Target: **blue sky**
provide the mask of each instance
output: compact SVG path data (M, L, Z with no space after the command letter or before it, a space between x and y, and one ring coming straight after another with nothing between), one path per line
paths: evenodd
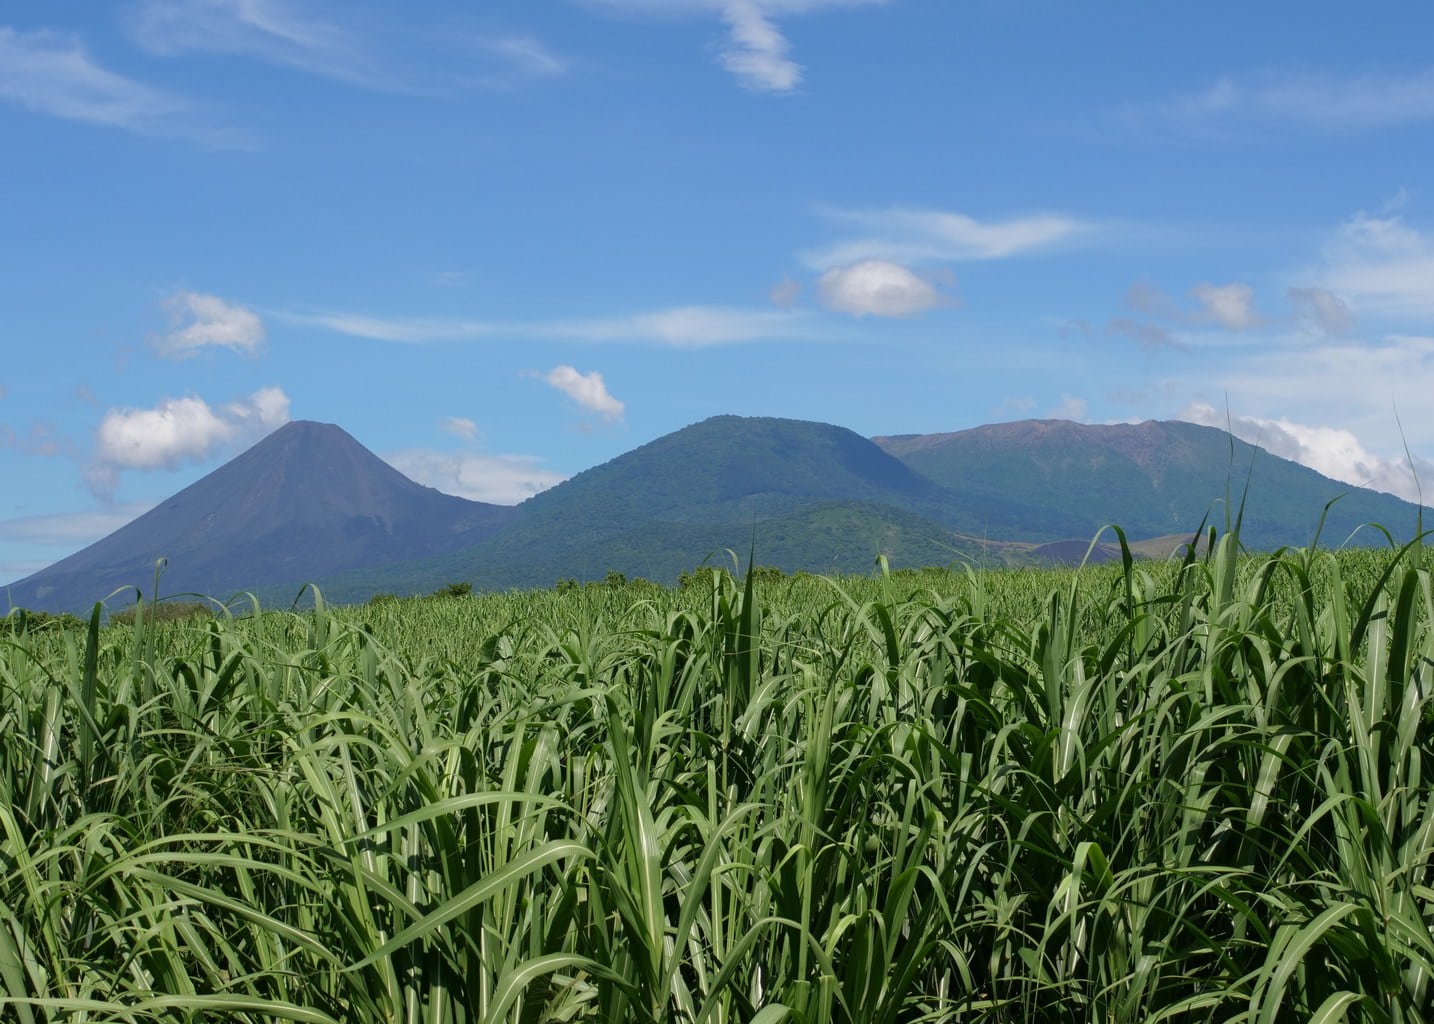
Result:
M867 434L947 431L1030 416L1101 422L1177 418L1221 424L1331 475L1413 496L1405 448L1434 483L1434 97L1434 4L1048 2L1014 0L523 0L341 4L316 0L138 0L86 5L11 0L0 13L0 582L25 576L107 533L292 418L334 422L417 480L463 496L508 503L709 414L778 415L837 423Z

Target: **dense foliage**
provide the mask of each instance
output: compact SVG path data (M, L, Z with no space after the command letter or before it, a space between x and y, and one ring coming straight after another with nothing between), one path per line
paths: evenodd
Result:
M1241 559L1228 536L1199 560L1046 572L901 572L867 579L694 572L675 590L621 578L554 591L396 600L306 612L21 629L0 640L0 1016L7 1020L590 1021L1421 1021L1431 1016L1434 814L1429 713L1434 595L1422 553L1290 553Z

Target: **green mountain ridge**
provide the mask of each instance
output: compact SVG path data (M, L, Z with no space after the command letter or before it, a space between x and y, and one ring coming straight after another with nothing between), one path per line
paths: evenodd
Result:
M1365 524L1379 523L1400 537L1412 537L1418 521L1418 507L1395 496L1339 482L1213 428L1179 421L1147 421L1137 424L1083 425L1055 419L989 425L947 434L876 437L873 442L931 480L973 496L998 495L1026 507L1031 518L1053 526L1066 537L1089 537L1106 524L1118 523L1133 539L1193 531L1205 515L1220 528L1242 512L1241 539L1254 550L1309 545L1319 532L1322 543L1343 544ZM1376 533L1355 543L1378 543L1382 538Z
M1136 548L1143 539L1191 538L1204 520L1223 531L1227 493L1233 518L1248 478L1251 487L1241 534L1249 546L1269 549L1310 543L1326 503L1336 498L1322 540L1340 544L1363 522L1381 522L1401 537L1412 536L1419 509L1391 495L1350 487L1211 428L1178 422L1095 426L1056 421L1023 421L952 433L867 439L841 427L795 420L720 416L689 426L595 467L525 502L512 526L472 549L389 570L381 581L362 571L327 580L326 595L347 602L377 591L420 594L460 580L485 589L550 585L560 578L600 579L610 570L667 582L704 561L730 565L732 555L788 571L869 572L880 554L895 568L958 563L986 566L1107 559L1119 554L1109 524L1120 525ZM1380 544L1383 535L1366 530L1356 543Z
M81 610L122 584L151 589L155 557L170 558L165 593L198 589L222 599L240 591L255 591L266 603L287 602L308 582L317 582L329 600L358 601L380 592L423 593L463 580L483 590L548 586L561 579L599 580L610 571L667 582L703 563L729 565L733 556L788 571L867 572L881 555L894 567L960 563L983 566L1081 560L1102 528L1118 523L1132 542L1193 535L1204 519L1222 529L1249 484L1241 539L1254 549L1308 545L1329 502L1322 543L1379 544L1384 536L1359 525L1378 521L1402 539L1414 535L1419 508L1394 496L1345 485L1209 427L1171 421L1101 426L1055 421L1020 421L943 434L865 437L840 426L779 418L716 416L658 438L511 507L493 507L441 494L406 480L335 426L293 423L110 537L10 587L11 603L41 610ZM1111 557L1106 545L1092 557Z

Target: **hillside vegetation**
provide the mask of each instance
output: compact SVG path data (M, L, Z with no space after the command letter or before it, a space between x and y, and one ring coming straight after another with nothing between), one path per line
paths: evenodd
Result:
M1118 522L1132 539L1193 532L1206 513L1216 524L1243 508L1242 541L1256 551L1311 544L1318 533L1326 544L1377 544L1382 540L1377 531L1356 532L1367 523L1381 523L1406 540L1414 534L1418 507L1391 495L1341 483L1213 428L1177 421L1098 425L1048 420L993 424L954 433L877 437L876 444L928 479L973 501L994 496L1025 510L1023 528L996 533L1006 539L1086 539L1111 522Z
M28 1023L66 1020L767 1022L1351 1020L1415 1022L1431 1018L1434 963L1434 737L1430 725L1434 592L1423 552L1295 552L1241 559L1229 536L1199 559L1044 572L897 572L869 579L692 572L677 590L622 581L498 596L465 593L339 609L113 626L10 622L0 653L0 1018Z
M881 555L894 567L1019 565L1083 560L1092 538L1113 523L1123 527L1133 550L1166 554L1199 531L1202 520L1224 526L1244 507L1243 542L1256 551L1311 544L1376 546L1414 536L1420 509L1391 495L1350 487L1203 426L1183 423L1088 425L1059 421L1022 421L945 434L866 438L837 425L767 417L717 416L667 434L508 508L456 498L407 480L336 426L296 421L105 539L3 590L8 603L36 610L82 613L98 600L132 601L134 593L217 597L249 592L283 605L313 581L338 601L362 601L377 593L422 594L458 578L484 590L543 587L563 578L602 579L610 570L667 583L704 559L722 560L728 550L757 553L758 560L790 572L863 572ZM1118 556L1108 545L1092 557ZM1364 525L1383 522L1390 534Z

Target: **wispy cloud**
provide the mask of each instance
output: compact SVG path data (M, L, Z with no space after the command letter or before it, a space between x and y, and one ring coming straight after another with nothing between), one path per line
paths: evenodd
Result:
M28 427L17 430L6 423L0 423L0 449L12 449L31 455L43 457L68 456L76 453L76 445L56 423L45 421L33 421Z
M1408 74L1374 73L1345 76L1309 74L1259 74L1242 77L1228 76L1212 82L1202 88L1155 104L1130 104L1120 114L1132 126L1170 128L1180 131L1212 132L1264 125L1281 124L1314 129L1343 131L1369 129L1434 120L1434 68Z
M432 342L476 340L495 333L499 328L493 324L473 320L415 317L379 317L347 312L329 312L313 314L284 312L276 316L287 323L321 328L336 333L373 340L413 344Z
M0 520L0 546L11 544L24 548L25 557L0 560L0 582L20 580L38 572L71 553L105 537L149 510L152 506L146 503L114 503L96 509L73 513L25 516ZM8 607L3 589L0 589L0 612Z
M781 280L770 289L768 294L769 300L773 305L781 309L789 310L796 306L802 292L803 285L789 275L784 274Z
M480 34L455 21L440 28L381 18L371 10L346 9L341 23L310 0L141 0L131 11L127 24L136 43L156 56L176 56L204 53L239 56L377 91L396 93L441 93L473 86L508 89L527 81L561 75L568 70L568 62L531 34Z
M311 73L371 86L385 85L377 62L354 33L325 19L304 12L299 5L285 0L142 0L131 11L128 25L136 42L153 54L167 56L198 52L221 53L247 56Z
M530 36L505 36L479 42L480 46L503 59L513 71L525 77L553 77L567 73L570 63L553 52L539 40Z
M0 540L69 547L86 545L105 536L128 523L153 507L147 503L118 503L97 509L76 513L29 516L0 520Z
M1063 393L1059 402L1045 412L1044 418L1067 420L1079 422L1084 422L1088 415L1088 407L1086 401L1079 397Z
M653 343L680 348L694 348L746 342L802 338L810 336L807 316L799 311L772 310L706 306L687 306L615 317L519 325L515 330L535 336L557 337L594 342L620 341Z
M889 0L589 0L589 5L627 13L661 14L675 16L716 15L726 27L727 36L718 50L718 62L745 87L757 92L784 93L793 91L802 82L804 68L791 57L791 45L775 19L789 15L804 15L842 8L881 5Z
M1226 391L1238 401L1259 402L1264 410L1322 408L1328 417L1347 423L1374 418L1393 426L1391 408L1424 409L1434 388L1434 337L1393 335L1378 340L1346 339L1310 344L1291 339L1261 339L1262 343L1232 357L1227 363L1212 364L1208 378L1215 393ZM1434 421L1426 424L1421 420L1407 424L1415 432L1409 440L1426 446L1434 443Z
M278 314L285 322L316 327L346 335L384 341L406 343L483 340L489 338L536 338L594 342L635 342L690 348L764 340L782 340L810 336L808 316L801 311L705 306L685 306L620 316L546 321L504 322L455 319L374 317L362 314L335 312L320 314Z
M1353 329L1356 320L1348 305L1341 297L1326 289L1318 287L1287 288L1286 297L1296 309L1297 316L1316 329L1319 333L1327 335L1342 335Z
M1426 318L1434 314L1434 237L1406 224L1400 216L1374 217L1361 213L1340 226L1324 249L1325 267L1314 274L1323 288L1334 295L1347 300L1355 312L1389 316Z
M611 395L601 374L595 370L585 374L568 365L558 365L541 378L550 386L562 392L582 408L595 413L610 421L621 421L625 410L624 403Z
M934 262L997 260L1044 251L1089 237L1098 231L1098 226L1064 214L1035 214L998 221L982 222L966 214L932 209L898 207L884 210L856 210L821 208L818 212L829 222L856 230L860 236L804 251L802 258L817 271L867 260L883 260L906 265Z
M440 424L440 428L443 432L462 439L471 441L476 439L480 433L476 422L468 418L452 416L444 419Z
M72 120L109 125L132 130L154 132L174 128L174 118L188 108L183 100L104 68L95 62L77 37L52 31L24 32L0 26L0 96L40 113Z
M265 330L261 319L250 310L212 295L182 290L164 300L163 305L170 317L171 331L151 339L152 347L161 355L172 358L187 358L204 348L223 347L248 355L257 353L265 340Z
M1139 321L1128 317L1115 317L1108 321L1106 327L1107 334L1126 337L1136 342L1141 348L1152 351L1170 348L1183 348L1182 343L1178 341L1169 329L1159 324Z

